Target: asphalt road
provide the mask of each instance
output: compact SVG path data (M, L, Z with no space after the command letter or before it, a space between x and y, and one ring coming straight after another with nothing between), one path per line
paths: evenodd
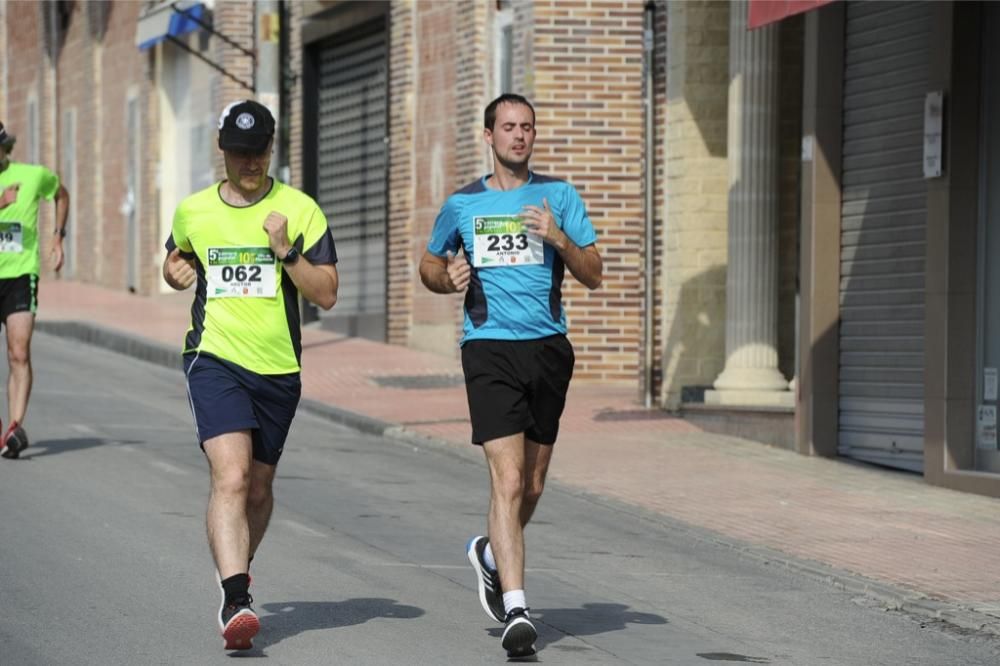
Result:
M267 659L268 664L469 664L506 662L497 626L481 611L463 549L468 537L485 529L487 474L478 455L362 435L303 412L298 415L279 469L273 523L253 565L253 593L263 624L253 652L224 653L214 617L219 596L204 534L207 466L195 442L181 374L78 343L38 334L34 344L36 381L27 427L33 443L20 460L0 462L0 664L213 664L239 657ZM707 664L720 663L970 666L1000 663L999 642L886 610L795 572L764 563L661 516L562 487L549 486L528 533L527 595L539 632L539 662L554 664Z

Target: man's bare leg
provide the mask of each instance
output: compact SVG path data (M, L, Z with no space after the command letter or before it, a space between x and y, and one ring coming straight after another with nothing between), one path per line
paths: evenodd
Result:
M220 577L224 580L236 574L246 573L250 550L250 535L247 506L252 458L252 446L250 430L223 434L205 441L203 447L210 464L211 478L211 490L206 517L206 524L209 543Z
M254 460L251 467L250 476L250 483L246 508L249 530L249 557L254 555L262 540L270 519L273 507L273 482L276 471L276 465L270 465Z
M30 347L35 317L32 312L16 312L9 315L5 323L6 329L8 359L10 371L8 381L8 423L16 422L20 425L24 423L33 380L30 356Z
M544 489L545 482L554 447L550 445L543 445L525 438L525 469L524 473L525 483L520 516L522 529L527 526L536 508Z
M491 481L491 497L488 518L488 529L490 544L501 580L502 590L523 590L524 554L523 530L521 516L525 484L525 450L523 433L511 436L485 442L483 448L487 459Z

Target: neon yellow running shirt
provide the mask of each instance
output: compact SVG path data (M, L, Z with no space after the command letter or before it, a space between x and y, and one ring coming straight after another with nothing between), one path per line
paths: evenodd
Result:
M337 264L336 251L324 214L312 198L291 187L274 180L271 189L264 198L250 206L236 207L223 202L219 183L183 199L175 212L171 235L166 244L168 252L177 247L186 258L194 259L197 275L195 298L191 308L192 321L185 340L184 353L206 352L261 375L299 373L301 352L298 290L270 249L263 223L272 210L288 217L288 237L293 244L311 264Z
M0 279L7 279L29 274L38 275L40 271L38 220L39 199L52 200L59 190L60 182L57 175L45 167L38 165L10 162L7 168L0 172L0 193L12 184L20 184L16 201L0 210Z

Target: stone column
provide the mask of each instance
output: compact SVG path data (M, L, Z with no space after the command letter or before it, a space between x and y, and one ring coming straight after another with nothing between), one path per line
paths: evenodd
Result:
M728 123L729 196L728 203L728 257L726 299L726 366L714 383L715 391L706 393L706 402L717 404L772 405L792 404L787 382L778 369L777 338L778 273L778 82L779 53L778 27L773 25L749 31L747 27L748 2L736 0L730 5L730 77Z

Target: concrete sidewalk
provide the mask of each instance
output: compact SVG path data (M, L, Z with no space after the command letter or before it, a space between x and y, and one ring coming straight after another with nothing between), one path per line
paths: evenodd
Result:
M851 591L867 594L888 605L977 631L1000 635L1000 567L995 566L1000 534L1000 501L929 486L918 477L837 460L811 458L757 443L703 432L684 420L639 407L636 390L577 385L572 386L549 479L573 491L611 498L649 511L692 535L733 547L745 555L790 567ZM468 444L470 431L459 362L449 358L308 328L303 334L303 403L308 409L364 431L407 439L419 445L442 446L479 459L481 454ZM41 331L83 340L157 363L180 367L179 349L189 320L191 292L148 298L67 281L42 280L38 325Z

